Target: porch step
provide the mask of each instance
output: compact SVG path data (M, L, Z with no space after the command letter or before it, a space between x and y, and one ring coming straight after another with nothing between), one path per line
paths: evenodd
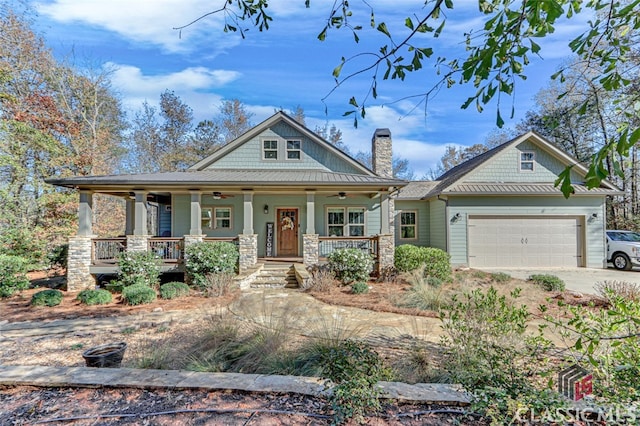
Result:
M259 275L255 278L251 284L251 288L298 288L298 283L295 275L295 271L292 264L267 264L269 263L263 265L263 267Z

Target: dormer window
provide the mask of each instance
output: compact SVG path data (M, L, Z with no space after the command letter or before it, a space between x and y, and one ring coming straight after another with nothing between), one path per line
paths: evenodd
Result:
M299 140L287 140L286 143L286 151L287 159L301 160L301 141Z
M520 171L525 172L533 172L534 170L535 152L530 151L520 152Z
M278 140L263 140L263 159L270 160L277 160L278 156Z

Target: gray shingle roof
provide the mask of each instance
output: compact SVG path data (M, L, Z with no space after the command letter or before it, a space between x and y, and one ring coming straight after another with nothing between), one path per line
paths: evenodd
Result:
M412 182L409 182L409 184L399 190L396 198L399 200L419 200L424 198L428 193L434 189L439 182L437 181L416 181Z
M184 187L210 185L278 185L303 186L314 185L318 186L347 185L404 186L407 182L399 179L387 178L376 176L332 172L324 170L231 170L209 169L208 170L158 173L76 177L60 179L47 179L48 183L61 186L74 187L97 185L122 186L179 186Z

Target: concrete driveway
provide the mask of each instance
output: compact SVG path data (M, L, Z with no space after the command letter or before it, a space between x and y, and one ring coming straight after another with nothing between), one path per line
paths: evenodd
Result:
M636 283L640 283L640 271L620 271L612 268L606 269L578 268L540 268L536 269L526 268L482 268L483 271L490 272L503 272L508 274L515 278L526 280L530 275L537 274L551 274L557 276L563 280L566 284L567 289L583 293L595 294L594 283L606 281L623 281Z

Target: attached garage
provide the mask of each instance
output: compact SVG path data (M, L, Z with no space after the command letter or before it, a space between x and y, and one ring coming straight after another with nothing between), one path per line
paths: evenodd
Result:
M499 216L469 215L467 224L468 248L468 261L470 267L577 267L584 266L583 256L584 248L584 216Z

